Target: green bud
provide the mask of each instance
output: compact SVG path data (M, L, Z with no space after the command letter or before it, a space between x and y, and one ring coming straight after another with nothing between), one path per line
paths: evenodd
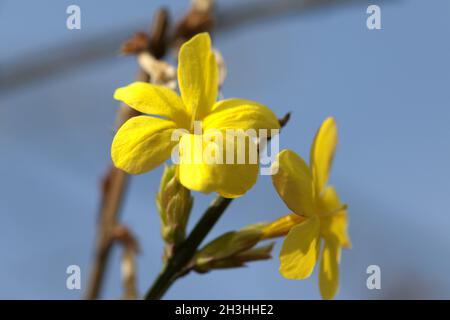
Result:
M253 248L261 239L262 233L262 228L263 224L256 224L237 231L228 232L217 238L208 244L197 253L193 261L194 269L198 272L206 272L211 269L239 267L243 266L246 262L266 259L270 258L271 245L257 249Z
M162 237L166 244L165 257L166 259L171 256L175 247L186 238L186 228L193 202L193 198L191 195L190 190L180 184L176 176L176 166L165 166L164 172L161 179L160 188L156 198L156 202L160 216Z

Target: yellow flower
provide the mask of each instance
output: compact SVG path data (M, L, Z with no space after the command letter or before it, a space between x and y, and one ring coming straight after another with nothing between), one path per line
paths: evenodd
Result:
M338 289L340 256L342 247L350 248L351 244L347 232L347 217L346 206L341 203L334 188L327 185L330 170L337 142L337 128L333 118L328 118L323 123L316 135L311 150L309 167L302 158L293 152L285 149L278 154L274 167L273 183L277 191L287 206L293 213L274 221L264 228L264 239L286 235L280 254L280 273L287 279L305 279L311 275L319 257L321 242L323 242L322 255L319 273L319 283L321 295L325 299L332 299Z
M112 143L111 154L115 166L131 174L139 174L152 170L171 157L172 149L178 145L180 150L188 150L200 159L199 163L189 163L180 161L177 172L180 182L189 189L205 192L216 192L226 197L237 197L242 195L256 183L258 163L239 163L227 164L204 162L201 154L203 150L219 147L217 141L203 139L198 143L199 134L194 134L194 122L201 121L203 130L216 129L226 137L226 129L258 130L263 129L279 129L278 120L270 109L256 102L240 99L227 99L216 102L218 91L218 70L216 60L211 48L210 37L206 32L194 37L182 46L179 53L178 78L181 97L171 90L165 87L142 82L136 82L115 91L114 97L145 115L131 118L119 129ZM178 129L186 130L178 141L172 141L173 133ZM236 149L238 144L233 144L232 148Z

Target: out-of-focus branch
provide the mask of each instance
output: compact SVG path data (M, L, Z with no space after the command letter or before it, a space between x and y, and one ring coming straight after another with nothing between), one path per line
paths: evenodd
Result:
M121 264L122 277L123 291L124 289L123 298L126 299L136 299L139 295L137 291L136 280L136 256L139 251L139 246L137 240L128 228L122 225L117 225L113 231L112 236L114 241L118 242L123 245L122 266Z
M0 75L0 94L6 94L11 90L43 78L72 69L77 68L81 65L116 56L118 44L138 27L134 26L126 26L105 32L82 41L74 43L69 43L48 48L41 52L37 52L2 63ZM287 15L292 16L296 14L309 12L310 9L331 7L337 5L356 3L361 3L361 0L256 0L252 1L244 1L238 5L217 11L217 23L214 28L219 32L231 31L246 24L253 24L281 18ZM204 29L210 29L213 22L205 19L199 24L199 18L195 16L198 11L188 17L178 29L179 33L176 38L187 37L197 28ZM182 33L190 30L188 34ZM156 51L154 55L159 55ZM195 1L200 3L203 1Z
M132 247L125 246L123 250L124 250L122 258L122 263L121 267L122 271L122 280L124 293L123 294L123 299L128 300L136 300L139 296L137 289L136 282L137 282L136 277L136 252Z
M88 282L86 294L86 299L96 299L99 295L104 278L112 244L112 239L111 234L114 229L122 198L125 188L127 180L127 174L122 171L111 166L106 175L103 181L101 204L97 232L97 243L90 273L90 277Z
M113 239L112 235L117 223L117 220L125 190L128 177L126 173L121 170L111 166L102 182L101 195L97 236L97 243L86 294L86 299L95 299L99 296L111 249ZM150 38L152 42L152 47L148 48L156 56L165 54L165 34L168 24L168 13L164 10L160 10L156 14ZM134 116L138 115L137 111L122 103L117 120L117 127L120 127L125 121ZM140 69L135 80L147 82L151 79L144 70ZM164 48L158 48L158 42Z

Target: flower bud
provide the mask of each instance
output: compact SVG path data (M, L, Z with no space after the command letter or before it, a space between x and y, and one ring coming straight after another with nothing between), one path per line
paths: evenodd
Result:
M164 172L161 179L160 188L156 200L161 222L161 231L162 237L166 244L165 257L166 259L171 256L176 245L177 245L185 239L186 233L186 227L192 206L193 202L193 198L189 190L180 184L176 176L176 166L165 166Z
M202 265L195 265L194 270L200 273L204 273L209 271L213 269L219 269L234 268L243 267L249 262L262 260L266 260L271 258L271 252L275 243L271 243L268 245L251 249L234 255L229 257L217 260L211 260L207 263Z
M217 238L208 244L198 252L194 258L193 265L194 270L198 272L206 272L212 269L223 268L242 267L247 262L265 259L269 259L272 245L260 248L253 248L262 238L263 233L262 231L265 224L256 224L237 231L228 232Z

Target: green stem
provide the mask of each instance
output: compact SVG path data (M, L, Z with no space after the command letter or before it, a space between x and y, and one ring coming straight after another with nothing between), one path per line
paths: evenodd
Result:
M201 243L219 219L230 203L231 203L232 199L225 198L218 196L211 204L205 212L200 220L186 239L177 249L172 257L168 261L166 265L145 296L145 300L151 300L160 299L178 277L182 274L183 270L193 257Z

